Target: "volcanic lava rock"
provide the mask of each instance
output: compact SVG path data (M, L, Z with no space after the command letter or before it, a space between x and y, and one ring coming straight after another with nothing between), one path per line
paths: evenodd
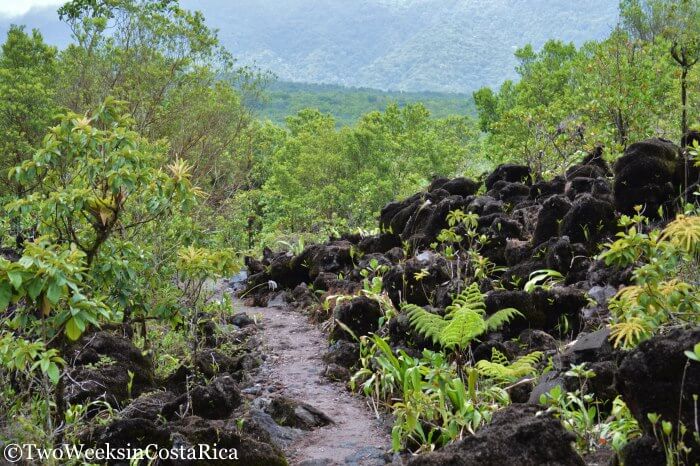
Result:
M488 195L509 204L516 204L528 198L530 193L530 188L524 184L520 183L515 183L499 180L493 186L488 192Z
M444 189L450 193L450 195L457 195L465 197L475 194L479 188L479 183L473 180L463 177L459 177L451 180L442 185L442 189Z
M288 427L292 427L306 430L310 430L333 423L333 421L327 415L310 405L284 397L276 397L271 399L269 403L264 403L264 411L271 415L277 424Z
M663 207L667 215L674 210L673 201L675 193L673 183L679 156L679 148L669 140L655 138L632 144L625 151L624 155L617 160L614 166L615 179L614 188L614 196L616 209L624 214L631 215L635 213L635 206L643 206L645 216L657 219L659 207Z
M490 196L486 195L487 196L477 196L468 203L467 207L467 211L478 214L476 215L484 216L503 212L503 203L500 201Z
M532 184L530 168L524 165L508 164L501 164L486 179L485 184L487 191L492 189L498 181L505 181L511 183L522 183L528 185Z
M409 466L460 466L469 465L492 466L514 466L531 465L554 466L583 466L584 462L571 445L575 436L564 429L560 422L548 414L538 414L538 408L533 406L514 404L495 414L491 423L487 425L473 435L440 450L415 457L408 462Z
M67 400L74 404L102 399L116 407L132 396L137 396L144 392L155 388L154 371L150 360L129 340L106 331L99 331L84 336L67 351L69 363L73 365L65 390Z
M396 265L383 275L383 286L395 306L399 308L403 301L421 306L429 304L436 288L450 280L449 267L444 257L431 252L427 252L417 257L409 259L402 265ZM424 277L417 281L416 274L420 274Z
M656 336L642 343L622 359L617 376L617 388L633 414L646 434L653 437L653 430L647 415L653 413L659 415L662 420L670 422L675 430L679 421L692 430L697 418L693 396L700 395L700 363L690 362L684 352L693 348L700 340L700 326L693 329L676 329L666 334ZM692 440L690 432L685 439L687 445L692 448L689 464L700 462L700 444Z
M345 340L338 340L331 345L323 357L324 362L328 364L336 364L346 368L352 367L359 360L359 344Z
M558 194L563 194L565 190L566 182L565 178L562 176L555 176L552 180L546 181L540 181L532 185L530 189L530 197L533 199L538 199L542 197L547 197Z
M172 445L170 430L166 427L157 424L153 420L142 418L130 418L128 419L118 419L106 426L97 428L88 438L83 439L86 444L97 446L95 447L107 448L107 444L111 449L145 449L148 445L155 444L162 448L170 448Z
M307 268L309 279L313 280L322 273L333 273L337 275L338 273L346 270L352 266L352 260L351 253L353 246L349 241L336 241L323 245L313 245L308 247L294 260L295 268Z
M211 464L226 466L246 465L253 466L288 466L284 456L277 448L271 445L269 435L265 435L261 438L259 430L253 436L244 423L244 428L242 433L234 420L211 420L203 419L197 416L189 416L179 421L170 423L169 427L180 437L183 446L190 447L197 445L209 445L212 450L217 450L222 454L236 448L237 459L217 460Z
M598 178L604 178L611 175L611 171L609 166L603 157L603 147L596 147L592 152L588 154L582 162L571 167L566 172L566 178L570 180L577 177Z
M149 419L156 419L162 415L163 408L167 405L171 403L177 398L176 394L170 391L154 391L140 396L134 400L125 408L120 413L120 417L126 419L140 418Z
M358 296L349 301L342 302L335 307L333 315L336 320L341 322L346 326L358 337L368 334L377 330L379 318L383 315L378 302L366 296ZM332 340L351 340L354 338L340 326L335 326L331 336Z
M568 237L564 236L559 238L551 238L546 245L545 259L546 267L549 269L555 270L563 274L567 274L571 267L574 255L574 250Z
M235 381L230 375L226 374L215 378L206 386L198 385L192 388L189 393L185 393L163 407L162 415L170 420L175 416L187 412L206 419L227 419L231 412L241 404L241 394Z
M535 246L539 245L553 237L559 236L560 223L572 207L571 202L564 196L556 195L550 197L543 202L542 208L539 213L535 231L533 237L532 241Z
M366 253L384 253L395 247L400 247L401 243L400 239L397 235L386 233L382 233L378 235L369 236L362 239L359 244L359 249Z
M617 220L613 205L608 202L597 199L587 194L578 198L571 208L563 218L561 224L560 232L562 236L568 236L572 243L578 243L595 244L608 237L613 235L617 226Z

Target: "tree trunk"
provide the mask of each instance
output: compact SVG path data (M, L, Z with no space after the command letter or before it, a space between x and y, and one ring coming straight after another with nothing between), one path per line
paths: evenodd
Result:
M685 66L682 68L681 83L681 102L682 106L681 127L681 136L685 135L688 129L687 124L687 76L689 68Z

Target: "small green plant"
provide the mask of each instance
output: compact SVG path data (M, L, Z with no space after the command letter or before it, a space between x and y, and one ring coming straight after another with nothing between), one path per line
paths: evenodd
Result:
M696 325L700 320L700 298L695 279L683 280L684 271L693 272L697 265L697 253L700 242L700 217L680 215L662 231L655 230L648 233L641 232L647 220L639 214L632 217L623 216L619 223L627 230L618 234L618 239L609 245L600 256L607 265L619 267L637 266L633 273L634 283L620 290L609 303L611 314L611 339L616 347L632 348L655 333L660 327L670 324L685 324Z
M393 413L395 421L392 431L392 444L395 452L407 448L413 451L429 451L472 433L491 418L492 413L509 402L508 395L503 389L485 382L479 387L477 370L458 371L455 363L451 363L443 353L424 350L421 358L414 358L402 351L395 355L384 338L375 335L370 338L364 336L361 345L361 367L352 378L350 384L353 389L360 388L372 401L375 411L381 405L387 405ZM460 373L468 373L466 383Z
M512 308L502 309L486 318L484 298L476 283L473 283L455 298L450 306L446 308L444 317L431 313L420 307L412 304L407 304L402 307L402 311L407 312L412 326L421 334L448 349L461 350L465 349L471 341L489 330L496 330L517 316L523 316L520 312Z
M549 269L544 269L535 271L530 274L529 279L525 284L523 288L525 292L532 293L536 288L550 289L552 286L560 284L564 281L565 277L558 271Z
M692 449L683 441L688 431L686 426L679 422L678 428L674 429L673 424L669 421L663 420L657 413L648 413L647 418L651 423L654 435L657 440L662 446L665 453L667 466L675 466L688 464L688 455Z
M685 355L691 360L696 362L700 362L700 342L693 346L694 347L692 351L685 351Z
M237 270L238 265L233 254L230 250L222 250L214 251L204 248L198 248L191 246L178 251L177 272L177 281L180 292L180 306L187 318L187 324L189 331L191 346L191 355L193 363L197 360L197 354L199 346L199 334L200 314L214 291L211 286L213 280L232 273Z
M132 393L134 377L134 372L129 370L128 372L127 391L129 400L130 399L132 398Z
M497 382L512 383L524 377L531 377L537 374L537 365L543 356L542 352L536 351L520 357L514 361L510 362L497 348L493 348L491 360L479 360L475 366L480 375L490 378Z
M548 411L554 413L561 421L564 426L575 434L577 439L577 448L584 453L596 448L600 442L596 432L596 427L600 422L599 418L598 403L591 394L586 393L586 381L596 375L591 371L586 369L584 364L573 366L564 374L568 377L574 377L579 380L580 388L572 392L567 392L559 384L548 392L540 396L540 404L548 407Z
M290 242L281 240L276 243L284 247L285 247L286 251L290 253L295 256L301 254L305 248L305 244L304 240L301 236L297 241Z

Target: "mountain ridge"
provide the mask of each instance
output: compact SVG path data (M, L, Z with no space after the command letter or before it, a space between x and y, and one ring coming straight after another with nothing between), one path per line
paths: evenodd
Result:
M618 20L618 0L587 0L583 2L564 0L360 0L349 2L345 0L278 0L273 3L265 0L180 0L184 8L202 10L210 26L218 29L222 44L244 65L253 65L276 74L281 81L342 85L349 87L364 87L390 91L469 93L483 86L497 86L505 80L516 78L514 50L531 42L536 48L552 37L578 44L607 36ZM49 43L63 47L71 40L67 26L59 21L54 8L34 8L26 15L8 18L0 16L0 33L4 35L10 24L27 24L27 28L39 27Z

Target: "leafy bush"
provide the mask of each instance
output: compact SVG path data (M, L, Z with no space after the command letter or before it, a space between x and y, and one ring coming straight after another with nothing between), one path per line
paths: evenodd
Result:
M623 216L620 223L626 230L618 234L619 239L607 245L607 249L600 255L607 265L618 267L637 266L633 272L634 284L621 289L609 304L612 319L611 336L616 346L631 348L653 335L662 325L679 324L697 324L700 320L700 301L696 281L692 277L696 270L700 241L698 217L694 215L680 215L666 226L663 231L653 230L648 233L641 232L648 221L640 215L632 217ZM688 280L683 280L683 274L688 274Z

